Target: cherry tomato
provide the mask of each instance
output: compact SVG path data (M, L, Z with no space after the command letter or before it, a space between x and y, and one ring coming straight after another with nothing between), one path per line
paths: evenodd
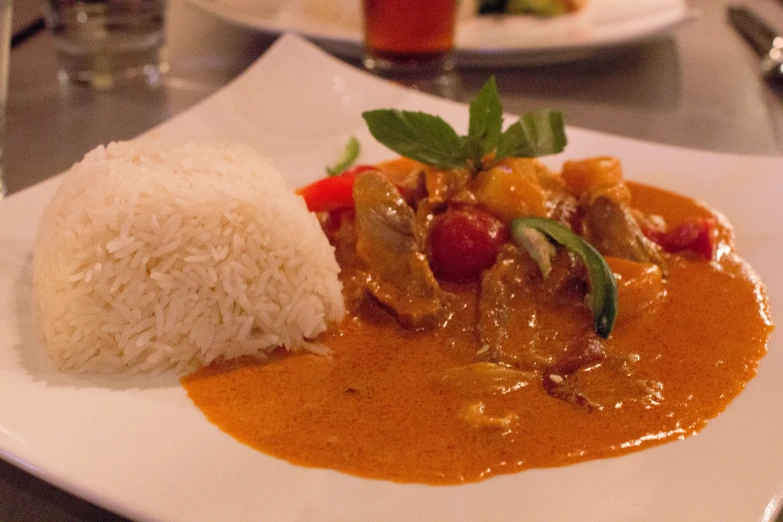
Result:
M450 208L438 217L432 227L430 236L431 256L431 264L435 275L443 279L455 281L463 281L475 279L486 269L493 265L497 257L500 246L508 240L508 231L504 223L483 209L473 206L459 206Z

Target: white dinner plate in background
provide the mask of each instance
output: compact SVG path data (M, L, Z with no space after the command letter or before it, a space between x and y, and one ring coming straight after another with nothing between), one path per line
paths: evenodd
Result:
M589 57L613 47L634 43L660 36L694 17L684 0L588 0L587 6L582 12L550 18L538 18L530 16L462 16L458 23L455 41L456 58L459 66L487 68L550 63L571 61ZM262 32L276 34L290 31L299 33L330 52L346 58L359 58L362 53L361 2L357 0L187 0L193 4L221 18ZM341 3L344 7L329 9L329 2Z

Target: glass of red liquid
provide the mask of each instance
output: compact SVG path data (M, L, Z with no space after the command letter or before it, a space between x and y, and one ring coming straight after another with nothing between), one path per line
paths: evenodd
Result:
M457 11L457 0L363 0L365 45L364 67L379 76L422 90L454 98L456 84L452 55Z

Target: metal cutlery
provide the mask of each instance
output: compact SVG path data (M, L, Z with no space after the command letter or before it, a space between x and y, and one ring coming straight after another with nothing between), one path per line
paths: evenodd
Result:
M757 13L746 6L733 5L728 7L728 15L730 23L746 40L761 58L759 67L764 80L770 83L783 83L783 36Z

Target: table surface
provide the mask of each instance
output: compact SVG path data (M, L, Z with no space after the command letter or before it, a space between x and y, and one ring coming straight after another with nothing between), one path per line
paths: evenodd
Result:
M579 63L495 70L460 70L461 100L469 100L491 73L495 73L506 111L519 113L542 106L562 109L571 125L657 142L722 152L763 155L783 155L783 106L780 94L759 80L757 57L727 23L726 0L689 0L689 5L700 12L699 18L662 39L617 50L609 55ZM157 90L131 89L103 92L58 83L52 37L46 31L24 42L11 52L9 88L2 163L4 180L10 195L65 170L96 145L114 140L129 139L196 104L235 77L267 49L275 38L221 21L182 0L170 0L166 32L171 68L163 86ZM49 485L0 460L0 521L66 521L125 520ZM783 3L776 0L744 0L776 26L783 29ZM15 0L13 25L16 30L41 15L38 0Z

